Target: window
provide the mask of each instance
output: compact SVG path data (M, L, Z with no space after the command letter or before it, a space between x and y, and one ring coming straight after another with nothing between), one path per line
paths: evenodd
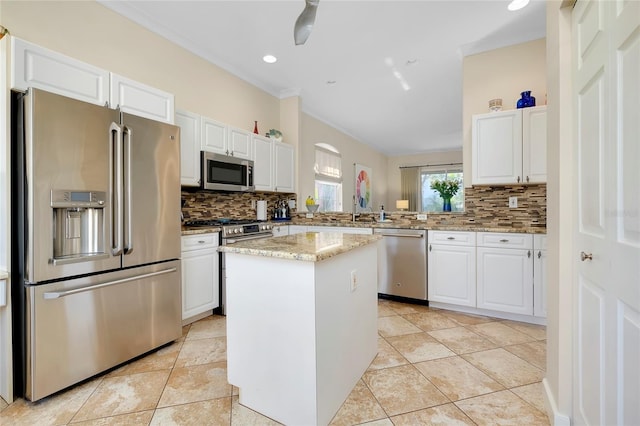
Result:
M314 197L319 207L319 211L342 211L342 182L341 155L335 148L327 144L320 143L315 145L315 192Z
M430 188L432 179L458 179L461 183L460 188L456 195L451 199L452 209L453 212L459 212L464 211L464 185L462 184L463 174L461 166L451 166L451 168L434 167L422 168L420 174L421 196L421 211L441 212L443 209L443 201L438 192Z

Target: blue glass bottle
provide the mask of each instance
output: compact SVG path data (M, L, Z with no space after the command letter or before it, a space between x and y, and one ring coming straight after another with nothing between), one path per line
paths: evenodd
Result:
M522 98L517 101L517 108L522 108L533 107L536 105L535 101L535 97L531 96L530 97L531 91L523 91L525 92L521 92L521 97Z

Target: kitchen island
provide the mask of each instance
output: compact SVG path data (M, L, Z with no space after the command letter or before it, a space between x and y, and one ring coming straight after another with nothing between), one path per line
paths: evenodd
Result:
M239 388L239 403L285 424L324 425L329 423L377 353L377 258L379 235L355 235L326 232L299 234L237 243L219 248L225 252L227 280L227 347L228 381Z

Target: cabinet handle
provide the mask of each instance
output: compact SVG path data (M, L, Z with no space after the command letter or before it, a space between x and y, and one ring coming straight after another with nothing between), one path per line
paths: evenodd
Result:
M529 176L528 175L526 178L527 184L530 180Z
M505 243L509 242L509 240L507 239L501 239L500 242Z
M206 242L203 240L199 240L198 242L199 244L203 244Z
M429 248L430 253L432 250L432 246L430 243Z
M520 183L520 176L517 177L517 182Z
M539 251L537 256L539 260L541 257L541 251Z
M580 254L581 261L589 260L593 260L593 256L592 253L586 254L588 253L582 252Z
M528 258L531 258L531 252L530 249L527 253Z
M455 237L447 237L448 240L455 240Z

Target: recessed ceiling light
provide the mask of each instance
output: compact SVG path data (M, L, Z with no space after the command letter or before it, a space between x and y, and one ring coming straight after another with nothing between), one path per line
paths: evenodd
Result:
M528 5L529 1L530 0L513 0L508 6L508 10L510 11L514 11L519 10L523 8Z
M278 59L274 56L269 54L264 56L262 58L264 62L271 64L271 63L275 63L277 60Z

